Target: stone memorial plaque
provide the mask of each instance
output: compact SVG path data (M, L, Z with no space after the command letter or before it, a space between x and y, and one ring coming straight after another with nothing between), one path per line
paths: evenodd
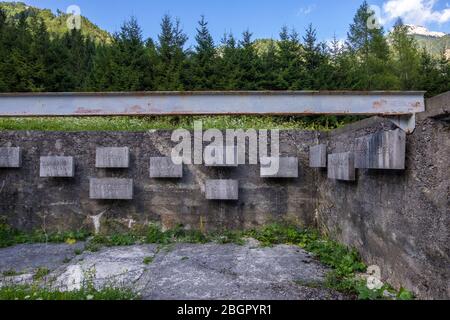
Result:
M151 157L150 160L150 178L183 178L183 165L178 165L174 164L171 157Z
M114 147L109 147L105 148L97 148L96 153L96 168L129 168L129 148L127 147L118 148Z
M402 130L398 129L396 130L380 132L356 139L355 150L355 167L362 169L377 169L400 170L405 170L406 148L406 133Z
M21 149L18 147L1 147L0 150L0 168L20 168L21 166Z
M73 157L49 156L45 157L40 157L40 177L44 178L49 177L59 177L63 178L65 177L69 178L74 177L75 168L74 161Z
M225 147L222 152L223 152L223 156L222 154L223 159L222 163L216 162L209 163L209 162L206 158L205 161L205 166L210 167L238 167L238 151L237 147L233 146L229 146L231 147ZM234 155L234 160L233 157L233 153ZM216 159L211 159L214 160Z
M312 168L326 168L327 166L327 147L324 143L320 145L310 147L309 158L309 166Z
M90 178L90 199L105 200L133 200L133 179L104 178L102 179Z
M354 153L348 152L346 153L342 153L332 154L328 155L328 177L329 179L349 181L353 181L357 178L355 178Z
M239 198L238 194L239 184L237 180L207 180L205 184L206 200L238 200Z
M263 178L299 178L299 165L297 157L284 157L276 158L261 158L260 176ZM274 172L277 166L273 164L278 160L278 171Z

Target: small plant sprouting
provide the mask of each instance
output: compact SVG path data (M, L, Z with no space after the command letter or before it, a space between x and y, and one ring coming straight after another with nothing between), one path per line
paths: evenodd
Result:
M143 261L143 262L145 265L149 265L149 264L153 263L154 259L154 257L145 257Z
M16 271L16 270L11 269L9 270L3 271L2 274L4 277L12 277L17 276L23 274L21 273Z
M48 268L44 268L40 267L41 268L36 269L35 273L33 277L34 282L35 281L39 281L43 279L45 277L50 273L50 270Z

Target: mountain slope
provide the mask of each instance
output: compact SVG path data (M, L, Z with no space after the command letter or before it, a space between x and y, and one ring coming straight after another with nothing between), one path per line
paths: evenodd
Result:
M38 17L43 19L49 32L53 36L59 36L68 31L66 22L69 16L65 13L59 12L56 15L51 12L51 10L38 8L29 6L21 2L0 2L0 7L6 14L9 19L17 19L20 14L25 13L29 17ZM82 17L81 31L83 35L87 36L97 42L103 42L107 43L110 42L111 38L110 34L100 28L84 17Z
M424 48L430 53L435 56L440 56L445 49L448 58L450 58L450 35L442 32L435 32L427 30L425 27L420 26L408 25L409 33L415 38L418 43L420 47Z

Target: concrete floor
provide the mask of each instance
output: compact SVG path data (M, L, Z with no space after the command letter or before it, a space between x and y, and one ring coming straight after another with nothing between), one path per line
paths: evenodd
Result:
M98 287L110 286L131 288L141 294L142 298L150 300L182 299L267 300L305 300L328 299L347 299L343 295L323 287L324 278L328 269L315 260L310 254L295 246L281 245L263 249L256 241L252 240L245 245L193 244L181 244L165 247L154 245L139 245L127 247L104 248L96 253L85 252L76 256L75 251L83 248L84 244L68 245L64 244L56 245L35 244L31 245L21 245L0 250L0 273L7 271L14 271L22 274L11 277L0 276L0 286L15 283L30 283L37 268L47 268L51 272L44 280L48 285L61 290L70 290L78 288L88 278Z

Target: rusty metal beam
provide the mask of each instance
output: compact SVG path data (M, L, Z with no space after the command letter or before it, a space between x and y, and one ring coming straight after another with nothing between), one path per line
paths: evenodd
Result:
M59 116L115 116L138 115L248 115L320 115L324 114L345 115L405 115L419 113L425 111L424 92L388 92L380 91L374 92L288 91L267 92L148 92L118 93L28 93L0 94L0 117Z

